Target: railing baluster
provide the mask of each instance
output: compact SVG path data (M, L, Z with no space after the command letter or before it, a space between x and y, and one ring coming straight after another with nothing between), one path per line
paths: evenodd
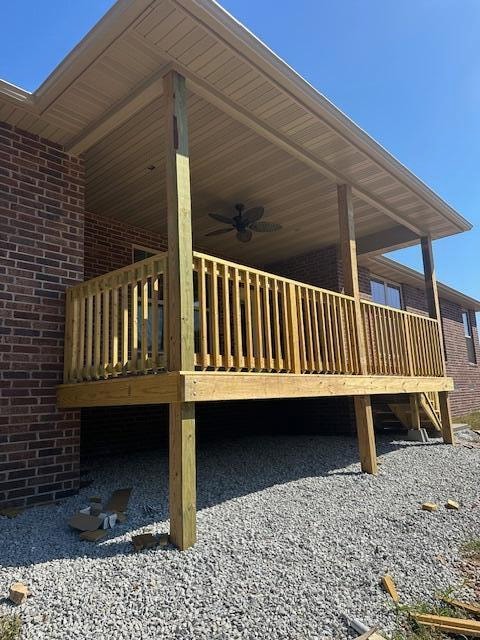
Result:
M77 365L77 371L75 376L76 380L82 380L84 377L85 355L85 340L86 324L85 320L86 304L85 306L86 300L83 294L83 288L79 288L80 302L80 311L79 334L79 347Z
M246 346L246 366L249 371L255 368L255 364L253 347L252 306L251 302L250 275L249 271L244 271L243 275L244 279L245 304L244 308L245 312L245 330Z
M159 366L159 335L160 331L159 322L159 272L160 268L159 264L155 263L152 265L151 286L152 293L151 312L151 341L152 363L153 370L157 370Z
M263 280L264 323L265 331L265 366L268 370L272 370L274 367L272 356L272 344L271 321L270 291L269 278L264 275Z
M148 349L148 322L149 318L148 305L148 276L146 272L146 265L144 265L141 270L141 297L140 301L141 313L141 326L140 365L139 369L146 371L148 367L148 363L147 361L149 352Z
M110 290L106 288L103 292L102 324L103 334L102 338L103 356L103 361L102 365L104 378L108 376L108 372L110 361L109 357L110 345L109 341L110 339L109 329L110 321Z
M136 372L138 363L138 283L136 269L134 268L132 272L131 289L131 310L130 314L131 318L131 370Z
M222 282L223 304L224 350L224 366L228 369L232 367L231 346L231 326L230 303L229 266L224 263L222 271Z
M207 305L206 282L205 258L200 258L199 262L198 277L198 288L200 329L200 367L204 370L208 365L208 344L207 321Z
M233 287L233 304L234 338L234 367L238 370L242 368L243 364L242 324L241 319L240 288L240 281L238 268L233 268L233 279L232 283Z
M264 345L263 336L264 330L262 310L260 277L257 272L254 277L254 323L255 335L256 367L260 372L264 367Z
M298 315L299 335L300 357L301 367L301 371L308 371L307 353L306 346L306 333L303 308L303 304L302 289L300 286L296 287L296 302Z
M211 319L212 348L213 362L213 366L217 369L221 366L220 341L219 318L219 307L218 284L218 275L217 264L212 261L211 263L211 311L210 315Z

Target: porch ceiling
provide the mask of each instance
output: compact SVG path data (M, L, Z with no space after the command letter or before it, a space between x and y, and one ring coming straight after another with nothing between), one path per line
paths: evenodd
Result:
M161 76L172 67L185 75L196 97L192 100L191 113L194 222L197 241L213 228L205 214L213 207L231 205L237 200L266 206L268 216L285 224L285 231L268 237L258 237L250 245L252 252L270 257L301 252L305 246L329 244L334 237L333 205L336 182L349 182L353 187L359 230L362 234L403 225L417 234L430 234L434 239L469 229L471 225L267 48L212 0L119 0L107 14L33 95L0 80L0 119L62 144L73 154L87 152L88 204L97 211L160 229L164 223L164 207L162 199ZM230 255L237 256L239 245L227 239ZM145 175L145 167L153 162L158 168Z
M336 184L196 95L189 94L189 119L194 241L196 245L208 251L257 264L263 264L332 244L338 241L338 217ZM86 152L86 204L87 210L159 232L166 232L166 208L164 150L164 104L160 96ZM257 233L248 245L239 243L234 232L218 237L206 237L207 233L223 226L208 217L208 212L222 212L234 216L234 205L237 201L249 206L265 206L265 219L282 224L282 230L275 233ZM355 196L354 201L358 236L365 236L392 227L392 220Z

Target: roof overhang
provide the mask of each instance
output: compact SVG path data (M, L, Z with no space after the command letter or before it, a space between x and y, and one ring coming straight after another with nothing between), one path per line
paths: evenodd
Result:
M187 77L189 87L195 96L291 158L332 184L351 183L356 200L364 206L364 216L377 217L379 224L371 226L365 225L365 247L376 247L373 252L416 243L421 235L429 235L434 239L468 230L472 226L459 214L221 7L211 0L119 0L32 95L4 81L0 82L0 118L63 145L72 154L86 153L87 163L95 164L95 152L101 153L121 128L140 115L162 94L161 76L170 68L176 69ZM399 239L394 229L404 228L409 232ZM103 178L116 184L113 175Z

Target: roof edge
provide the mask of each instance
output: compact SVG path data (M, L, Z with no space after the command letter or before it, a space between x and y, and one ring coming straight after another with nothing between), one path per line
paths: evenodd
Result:
M306 101L305 105L326 121L341 135L354 144L385 169L392 173L410 189L425 200L439 213L447 218L458 227L459 231L468 231L474 226L409 169L397 159L385 148L321 93L292 67L273 51L252 32L214 0L173 0L173 2L199 19L201 16L212 19L231 36L239 40L246 49L242 49L243 53L255 56L257 64L265 73L265 65L268 66L269 75L274 74L276 80L290 93L290 91L283 81L287 80L297 92L301 93ZM318 113L315 108L322 108L324 113Z
M398 271L406 274L419 280L423 285L425 281L424 275L420 272L397 261L385 256L371 256L369 259L370 262L383 264ZM440 294L442 292L448 296L463 300L465 308L471 309L477 312L480 312L480 301L450 286L438 281L437 284Z

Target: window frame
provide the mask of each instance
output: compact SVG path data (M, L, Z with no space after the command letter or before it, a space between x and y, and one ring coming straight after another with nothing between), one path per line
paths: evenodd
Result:
M402 286L400 283L378 276L374 274L370 274L370 293L372 301L376 304L380 304L388 307L394 309L401 310L405 310L404 303ZM372 285L372 281L383 286L384 290L385 303L376 302L373 298ZM398 289L400 302L400 306L398 307L388 304L388 287Z
M467 356L467 361L472 365L477 365L477 358L474 339L473 331L473 327L471 319L470 312L468 309L461 309L462 326L465 339ZM466 334L468 330L469 334Z
M165 253L165 251L159 251L159 250L144 246L135 244L132 244L131 256L132 260L132 264L134 264L150 257L163 253ZM147 258L142 258L142 260L135 260L135 252L136 250L143 251L151 254L151 256L147 256Z

